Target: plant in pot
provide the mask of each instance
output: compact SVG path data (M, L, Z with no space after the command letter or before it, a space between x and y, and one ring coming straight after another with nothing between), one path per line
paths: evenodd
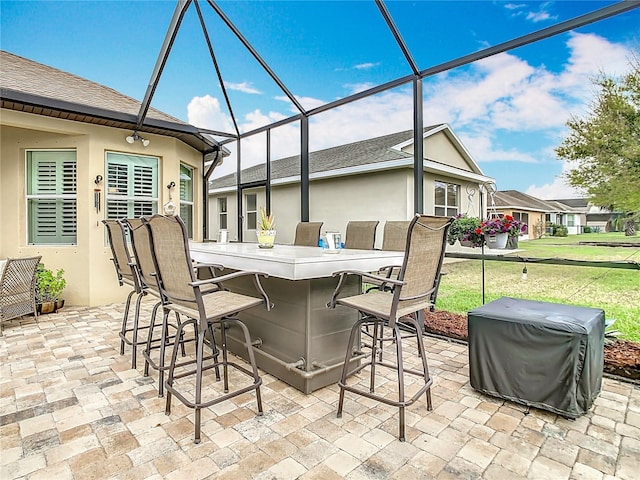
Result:
M36 304L39 314L43 314L55 312L65 304L62 298L62 293L66 285L66 281L64 277L64 269L58 269L55 275L52 270L45 268L44 264L40 263L36 271Z
M450 245L454 245L456 241L459 241L461 246L470 247L481 247L484 241L484 237L480 229L481 223L480 219L476 217L470 217L465 214L458 214L449 228L447 235L447 240Z
M502 249L506 248L509 237L518 237L519 235L527 232L527 224L514 219L511 215L504 215L499 217L495 216L486 221L481 222L480 230L484 235L487 246L492 249Z
M258 228L256 232L259 248L273 248L276 234L274 217L273 213L267 214L265 208L261 206L260 209L260 218Z

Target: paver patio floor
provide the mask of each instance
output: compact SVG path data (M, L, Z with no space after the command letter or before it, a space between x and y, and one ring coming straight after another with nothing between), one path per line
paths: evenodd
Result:
M224 479L410 479L441 478L637 479L640 471L640 387L605 377L602 391L589 413L573 421L533 408L527 415L523 406L485 396L469 387L467 346L427 337L426 344L432 377L433 412L427 411L424 399L407 409L407 442L397 441L397 409L346 393L343 419L335 418L339 390L335 384L307 396L264 372L262 392L264 415L257 418L254 394L246 394L203 411L203 441L198 445L193 444L193 412L174 399L171 416L164 415L165 400L157 397L156 374L144 378L141 356L136 371L130 368L130 347L120 357L118 333L123 306L119 304L92 308L66 307L58 313L6 322L0 342L0 479ZM151 305L145 302L143 318L148 318Z

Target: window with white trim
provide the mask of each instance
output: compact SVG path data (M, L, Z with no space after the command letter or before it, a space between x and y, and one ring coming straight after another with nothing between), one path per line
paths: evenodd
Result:
M565 218L566 218L566 226L569 227L574 227L575 225L575 215L573 214L567 214Z
M106 217L110 219L131 218L152 215L157 212L158 198L158 158L110 152L106 152Z
M182 164L180 166L180 215L186 226L189 238L193 238L194 202L193 168Z
M257 194L246 194L245 197L246 221L247 221L246 226L247 230L257 230Z
M77 170L76 150L27 150L26 155L26 160L28 243L36 245L61 244L72 245L77 244Z
M227 197L223 197L218 199L219 224L219 229L227 229L228 212L227 207Z
M459 198L460 186L458 185L435 180L434 188L434 214L437 216L445 216L449 217L458 215L459 203Z
M520 212L513 212L513 215L512 215L514 219L524 223L527 224L529 223L528 217L528 213Z

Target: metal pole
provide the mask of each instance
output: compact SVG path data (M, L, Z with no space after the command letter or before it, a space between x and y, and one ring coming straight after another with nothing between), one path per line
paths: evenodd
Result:
M308 222L310 217L309 198L309 118L304 115L301 119L300 131L301 129L301 152L300 159L301 163L300 167L301 177L301 222Z
M482 299L482 304L485 305L485 258L484 251L485 247L485 243L483 240L481 248L481 277ZM479 217L481 220L481 222L484 217L483 210L483 204L484 196L483 194L484 184L479 185L479 189L480 211Z
M423 165L424 161L423 140L423 101L422 80L416 76L413 81L414 135L414 213L424 213L424 169Z

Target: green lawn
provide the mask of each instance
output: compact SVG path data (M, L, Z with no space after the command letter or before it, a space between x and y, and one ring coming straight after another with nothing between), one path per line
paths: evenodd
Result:
M538 264L527 264L527 280L522 279L523 264L485 260L485 301L488 302L503 296L601 308L605 311L606 318L616 318L615 327L622 332L622 338L640 342L640 269L633 270L595 267L584 267ZM521 257L588 259L593 260L622 260L640 262L640 247L612 247L578 246L577 242L607 239L613 241L625 241L624 234L586 234L561 238L553 237L519 243ZM480 260L467 260L454 263L447 263L442 270L448 273L443 277L437 301L437 309L463 313L482 305L482 272ZM640 237L632 237L635 241L640 242Z

